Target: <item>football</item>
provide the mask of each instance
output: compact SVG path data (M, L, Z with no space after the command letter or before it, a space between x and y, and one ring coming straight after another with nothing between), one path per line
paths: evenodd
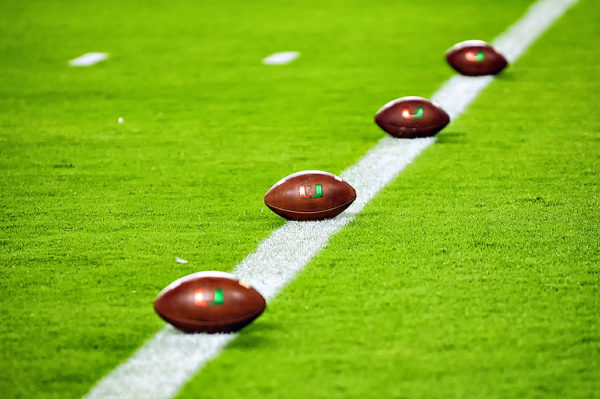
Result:
M441 108L425 98L412 96L410 97L403 97L392 101L383 106L375 115L375 123L380 126L383 130L394 137L403 138L412 138L433 136L446 126L450 121L449 115Z
M455 45L446 52L446 60L453 68L461 74L470 76L493 75L497 74L503 70L508 64L506 58L486 42L478 40L468 40Z
M227 333L237 331L249 324L263 312L266 306L266 301L258 291L243 281L228 273L208 271L193 274L180 278L169 285L159 294L154 303L154 309L159 316L178 329L188 333Z
M356 191L351 185L331 173L310 170L292 174L279 181L266 192L264 199L265 204L273 211L284 218L294 220L319 220L335 217L351 205L356 198Z

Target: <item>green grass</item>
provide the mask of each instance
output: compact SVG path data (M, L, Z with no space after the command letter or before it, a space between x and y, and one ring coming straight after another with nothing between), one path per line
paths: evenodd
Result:
M444 49L465 38L492 39L520 17L528 2L429 2L425 4L316 1L267 5L247 2L225 7L219 3L120 3L97 5L85 2L3 3L0 17L0 188L1 263L0 390L5 397L79 397L163 325L150 307L155 296L170 281L197 270L230 270L284 221L264 208L261 196L279 178L300 169L324 169L338 174L371 148L382 134L372 122L373 113L386 101L402 95L430 96L453 72L442 62ZM598 394L600 375L598 208L599 92L597 6L584 0L482 94L465 115L442 132L438 141L385 190L269 305L269 310L184 388L181 397L227 398L232 397L590 397ZM87 51L110 51L112 58L91 68L70 69L65 62ZM264 67L259 59L281 50L300 50L303 56L286 67ZM175 255L190 260L186 265L174 263Z
M594 397L600 388L599 281L598 148L599 118L594 114L599 101L598 48L588 43L577 43L577 38L598 35L591 23L585 23L590 4L580 6L483 94L466 115L441 134L439 141L364 210L351 226L333 238L328 248L271 304L269 311L188 385L181 397L285 397L290 398L407 397Z

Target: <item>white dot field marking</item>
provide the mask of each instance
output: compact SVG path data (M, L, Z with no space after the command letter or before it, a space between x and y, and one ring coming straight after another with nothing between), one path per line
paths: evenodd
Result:
M281 52L275 53L263 59L263 63L267 65L280 65L287 64L293 61L299 57L300 53L296 51L290 51L286 52Z
M81 56L76 58L69 61L69 65L78 67L81 66L90 66L107 59L109 53L93 52L91 53L87 53Z
M389 183L426 148L435 142L434 138L410 139L397 139L385 137L354 165L344 171L340 176L357 189L357 199L345 212L333 219L315 222L288 222L274 232L258 246L257 250L249 255L234 269L233 273L251 284L263 294L269 302L327 243L330 237L350 222L379 191ZM148 341L127 360L105 377L88 393L87 398L123 398L167 399L174 396L186 382L196 374L205 363L217 356L223 347L238 335L209 335L205 334L187 335L167 326ZM539 0L508 31L496 39L493 44L511 62L516 61L529 45L572 5L578 0ZM448 112L455 120L491 81L493 77L470 77L456 76L447 81L431 98Z

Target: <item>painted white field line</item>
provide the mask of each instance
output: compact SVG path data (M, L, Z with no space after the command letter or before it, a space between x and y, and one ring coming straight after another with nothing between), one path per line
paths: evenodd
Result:
M391 181L426 148L434 142L432 138L405 140L385 137L357 163L342 173L341 177L354 186L357 192L357 200L342 214L335 219L317 222L288 222L260 244L256 251L248 256L235 268L234 273L252 284L270 301L327 243L330 237L351 221L378 192ZM186 335L167 326L148 341L129 359L100 381L88 394L88 398L148 398L165 399L174 396L185 383L208 361L215 357L228 342L235 338L236 334L224 335ZM577 0L542 0L533 5L524 17L493 43L513 63L531 43ZM438 90L433 99L455 119L493 79L489 77L474 78L455 76Z
M299 57L300 53L296 51L289 51L287 52L281 52L275 53L263 59L263 63L267 65L281 65L289 63Z
M76 58L69 61L69 65L74 66L90 66L95 64L104 60L108 57L108 53L95 52L91 53L87 53L81 56Z

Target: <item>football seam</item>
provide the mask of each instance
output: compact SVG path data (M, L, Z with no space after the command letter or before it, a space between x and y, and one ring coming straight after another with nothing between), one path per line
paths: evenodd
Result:
M417 129L415 130L424 129L428 129L433 127L437 127L443 124L433 124L421 127L408 127L391 123L389 123L382 121L376 121L376 123L381 123L386 125L395 127L399 128L410 129ZM450 122L448 121L447 123L442 126L445 126Z
M283 208L272 205L265 201L265 203L268 207L277 209L279 210L293 212L305 214L315 214L323 212L325 212L337 209L346 205L350 204L355 201L356 197L356 195L353 199L344 203L334 207L316 211L299 211L291 209Z
M210 320L202 321L191 319L176 317L170 317L164 316L159 313L159 315L167 320L171 325L172 322L185 324L189 324L197 326L214 326L216 322L219 327L247 319L248 319L251 314L255 318L262 314L267 306L258 312L251 312L238 317L234 319L215 320L211 321Z

